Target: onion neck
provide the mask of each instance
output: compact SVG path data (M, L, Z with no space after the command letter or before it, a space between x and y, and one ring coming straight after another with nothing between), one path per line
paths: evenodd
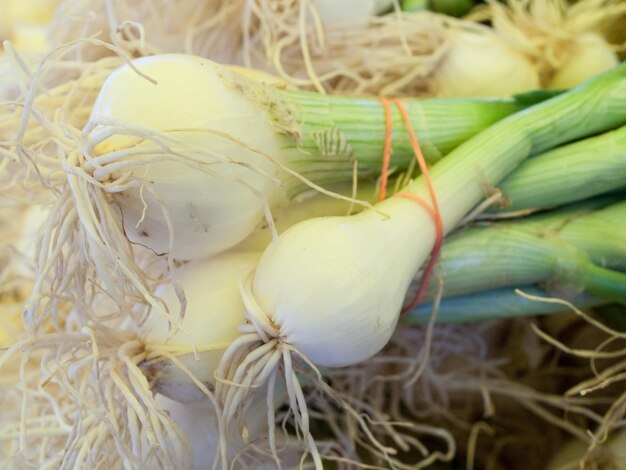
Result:
M300 124L297 132L288 133L280 138L280 147L291 155L285 162L289 167L317 184L327 184L351 179L356 159L360 178L375 177L380 173L385 133L385 117L383 105L379 99L324 95L298 91L284 91L285 106L293 115L293 120ZM501 119L521 109L522 105L511 99L407 99L403 100L427 161L432 165L467 139ZM409 138L397 108L391 105L393 152L390 167L404 171L413 159ZM288 194L296 194L305 186L289 177Z

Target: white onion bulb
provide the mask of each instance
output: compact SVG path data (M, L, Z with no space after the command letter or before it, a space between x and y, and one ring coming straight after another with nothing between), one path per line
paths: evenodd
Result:
M244 91L239 81L246 79L205 59L184 55L165 55L138 59L134 63L140 71L155 80L155 85L126 65L112 73L102 88L86 128L96 155L106 157L113 152L121 152L125 155L106 164L100 173L115 176L114 164L126 165L129 160L137 160L137 166L125 169L144 184L113 194L121 209L127 235L132 242L147 246L157 253L170 252L176 259L196 259L225 250L242 240L255 229L263 218L264 204L280 199L282 191L273 179L280 169L270 159L279 152L271 117L259 103L259 99L271 100L271 96L255 96L247 79ZM101 142L97 136L112 126L121 129L135 129L134 136L123 135L121 131ZM173 228L173 245L171 250L167 219ZM242 141L255 143L255 149L243 148ZM149 136L144 140L136 134ZM157 142L168 147L165 151Z
M509 45L496 34L484 29L450 29L450 48L431 78L430 83L431 91L440 96L471 97L504 97L535 89L540 88L538 72L528 58Z
M165 317L155 312L149 316L144 326L146 333L145 340L149 343L191 348L192 340L200 350L205 346L214 345L224 345L213 350L200 352L197 360L192 351L177 357L198 379L211 389L215 383L214 373L226 347L239 336L238 326L244 322L244 308L239 291L239 281L256 261L261 253L251 253L225 253L213 258L191 263L180 269L177 279L185 294L187 305L181 330L168 340L169 325ZM192 383L189 377L174 364L166 361L160 361L146 369L155 390L178 401L189 402L204 399L204 393ZM156 293L165 303L172 313L178 312L180 305L173 285L168 284L157 289Z
M268 247L258 264L254 277L253 294L261 309L271 320L283 338L319 366L338 367L354 364L371 357L387 343L395 328L406 290L420 263L415 260L425 260L432 246L434 231L432 220L412 201L393 198L378 205L388 218L374 211L366 211L350 217L326 217L307 220L293 226L279 237L276 243ZM410 234L422 232L423 244L410 238Z
M551 79L547 87L551 89L556 89L569 88L578 85L593 76L615 67L619 62L617 55L613 49L601 36L592 33L588 33L577 37L574 45L568 59L557 69L555 74Z

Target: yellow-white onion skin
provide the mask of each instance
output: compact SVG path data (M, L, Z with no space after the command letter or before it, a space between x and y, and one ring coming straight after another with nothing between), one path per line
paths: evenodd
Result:
M573 87L598 74L606 71L616 66L619 62L617 55L613 49L601 36L591 33L587 33L577 38L575 44L570 53L568 58L560 68L558 68L548 84L548 88L553 89L560 89Z
M376 206L383 214L372 211L366 211L351 217L328 217L312 219L296 224L279 237L276 243L268 247L257 266L253 284L253 295L263 311L280 331L280 336L319 366L338 367L354 364L371 357L385 345L395 329L406 290L417 269L427 257L433 245L435 230L430 216L416 203L407 199L392 198Z
M540 87L538 72L528 58L509 45L497 35L488 31L459 29L450 31L450 48L431 78L430 85L431 91L440 96L465 97L505 97L535 89Z
M119 126L160 131L182 142L175 147L177 151L188 157L191 149L202 153L203 170L185 163L182 158L154 159L132 170L144 183L143 192L138 187L113 194L122 211L126 233L131 241L144 245L160 254L168 252L176 259L196 259L223 251L241 241L255 229L263 218L264 204L281 194L272 178L279 172L278 167L265 156L243 147L237 141L254 142L255 149L270 156L279 154L274 130L267 114L254 97L241 91L249 88L250 81L207 60L193 56L172 54L143 58L133 61L136 67L158 83L153 84L125 65L114 72L106 81L93 108L89 126L113 119ZM104 155L115 150L152 148L161 151L155 143L128 136L116 135L95 146L95 154ZM227 157L235 162L218 163L207 152ZM170 249L170 237L164 210L174 231L173 243ZM95 127L95 134L105 127L100 125Z
M292 88L294 87L280 77L264 71L241 66L228 64L224 65L227 69L251 80L279 88L283 89Z
M244 322L244 309L239 290L240 281L259 258L260 253L225 253L215 257L190 263L181 268L177 274L177 281L184 291L187 304L181 331L168 340L168 323L165 317L157 313L151 313L144 327L146 342L191 347L192 340L199 349L204 345L223 344L227 346L239 336L238 326ZM205 396L191 381L189 377L174 364L167 362L160 362L152 372L156 390L165 395L178 401L189 402L200 400ZM198 359L191 353L180 356L180 360L201 382L212 388L215 382L214 374L226 347L212 351L200 352ZM179 312L180 304L173 285L167 284L157 289L156 294L164 301L171 313Z

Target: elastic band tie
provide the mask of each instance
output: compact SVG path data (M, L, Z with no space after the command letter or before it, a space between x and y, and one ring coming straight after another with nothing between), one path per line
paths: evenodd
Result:
M401 316L403 316L414 308L419 303L425 292L440 254L443 241L443 226L437 198L430 176L428 166L424 157L403 102L397 98L390 99L397 107L409 136L413 152L427 187L432 205L420 197L408 192L399 192L393 196L404 197L415 202L425 209L434 220L436 231L436 237L429 261L422 277L419 288L411 303L402 310ZM386 191L388 179L388 172L392 148L392 118L390 104L390 100L386 98L381 98L385 116L385 132L379 201L383 201L386 197Z
M385 118L385 126L384 143L383 158L381 172L381 179L378 200L382 201L386 199L386 191L388 180L388 173L392 149L392 117L390 104L388 98L381 98L381 102L383 106Z

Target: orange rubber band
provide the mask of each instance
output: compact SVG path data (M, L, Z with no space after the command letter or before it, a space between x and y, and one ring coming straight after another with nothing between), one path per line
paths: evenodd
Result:
M399 111L409 136L414 154L423 176L428 190L432 205L423 199L411 193L405 192L396 193L395 196L407 198L417 203L425 209L433 219L436 229L436 236L434 245L417 293L411 303L402 309L401 316L405 315L419 303L426 289L441 251L443 240L443 226L437 198L430 176L428 166L422 152L404 104L397 98L391 98ZM392 136L392 120L389 99L381 98L385 114L385 129L384 150L381 174L381 188L379 194L379 200L385 200L388 175L388 169L390 161Z
M392 120L391 109L389 101L387 98L381 98L381 102L383 106L385 117L385 126L384 143L383 158L381 172L381 180L378 200L382 201L386 199L386 191L388 180L388 173L392 149Z

